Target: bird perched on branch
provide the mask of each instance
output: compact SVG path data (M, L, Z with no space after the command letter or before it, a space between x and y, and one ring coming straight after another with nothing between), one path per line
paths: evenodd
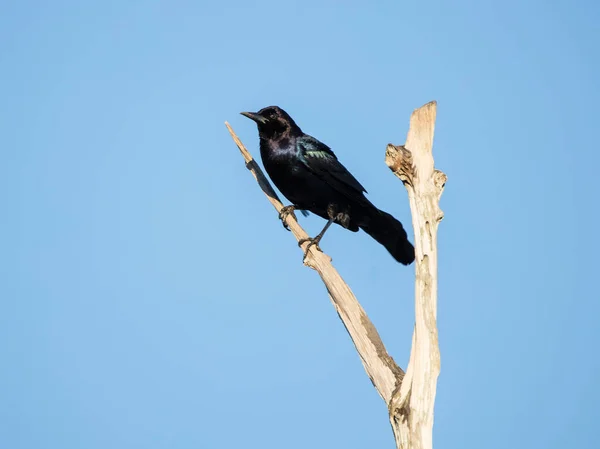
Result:
M255 113L245 112L240 113L256 122L259 132L261 157L267 173L276 186L293 205L283 208L280 218L285 222L285 217L295 210L309 211L327 220L327 224L316 237L300 241L299 245L309 240L309 246L318 244L331 224L335 223L353 232L357 232L360 228L385 247L390 254L399 262L405 265L411 264L415 258L413 245L408 241L407 234L401 223L391 215L375 207L364 195L367 191L340 162L328 146L303 132L290 116L278 106L269 106Z

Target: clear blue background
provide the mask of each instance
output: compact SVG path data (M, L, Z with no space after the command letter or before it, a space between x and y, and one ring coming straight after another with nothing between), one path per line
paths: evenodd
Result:
M450 177L441 204L446 216L439 230L439 323L442 364L436 407L434 439L437 448L597 448L599 377L598 196L599 4L593 1L333 2L209 2L173 1L7 1L0 6L0 202L2 213L0 224L0 447L8 449L203 448L392 448L393 440L384 405L370 383L317 275L301 264L301 253L252 179L222 123L227 119L257 158L258 137L254 124L237 113L276 104L287 110L305 131L327 143L365 186L372 201L411 226L406 191L383 163L386 143L404 143L411 111L434 98L439 105L434 152L437 166ZM365 307L399 365L406 368L413 322L413 267L402 267L364 233L354 234L335 227L322 244ZM313 235L324 221L313 216L300 220Z

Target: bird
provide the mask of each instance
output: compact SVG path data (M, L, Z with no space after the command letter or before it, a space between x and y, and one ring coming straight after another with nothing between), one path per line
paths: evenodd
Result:
M410 265L415 259L414 246L409 242L407 234L401 222L388 213L377 208L365 196L366 190L352 174L344 167L330 147L302 131L288 113L278 106L268 106L256 112L241 112L242 115L254 121L258 127L260 154L265 170L277 188L292 204L281 209L280 217L285 225L285 217L297 209L306 215L307 211L327 220L325 227L315 238L302 239L298 242L299 246L309 240L304 256L305 258L311 245L315 245L320 250L319 244L328 228L334 223L354 233L361 229L384 247L396 261L404 265Z

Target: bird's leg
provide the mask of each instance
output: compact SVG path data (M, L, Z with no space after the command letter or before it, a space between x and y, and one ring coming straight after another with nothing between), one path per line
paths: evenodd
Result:
M321 251L320 246L319 248L319 243L322 238L327 230L331 225L334 222L335 218L330 218L327 223L319 234L314 238L300 239L298 242L298 246L302 246L301 245L306 242L310 242L309 243L304 254L305 259L311 246L315 245L318 250Z
M296 205L287 205L289 206L284 206L281 210L279 214L279 218L282 222L283 226L286 230L290 231L288 224L287 226L286 220L287 216L291 214L296 221L297 219L294 213L294 210L298 208Z

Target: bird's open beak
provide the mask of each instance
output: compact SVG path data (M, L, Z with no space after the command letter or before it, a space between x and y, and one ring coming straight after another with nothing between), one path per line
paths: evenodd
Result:
M261 115L257 113L247 112L241 112L240 114L245 116L256 122L258 124L265 124L267 121L267 119Z

